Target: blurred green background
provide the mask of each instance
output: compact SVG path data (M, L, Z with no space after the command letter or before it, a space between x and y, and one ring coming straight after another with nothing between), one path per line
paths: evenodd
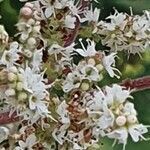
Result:
M112 79L108 77L101 83L100 82L101 86L103 85L110 84L115 82L119 82L127 78L133 78L141 77L145 75L150 75L150 50L147 50L147 52L141 56L143 56L142 60L138 55L133 56L131 55L129 59L125 56L121 54L119 54L120 58L118 61L118 68L123 72L122 76L120 80ZM113 12L113 7L117 8L118 11L122 11L125 12L130 13L130 11L129 7L133 7L133 13L136 14L142 14L142 11L146 9L150 9L150 0L98 0L99 2L98 4L94 3L95 6L101 9L101 13L100 18L103 19L107 16L112 12ZM0 3L0 14L2 17L2 19L0 19L0 24L4 24L6 29L10 36L13 36L16 31L15 27L14 26L17 22L18 18L19 10L23 5L23 3L20 3L19 0L2 0L4 1ZM143 124L150 125L150 90L146 90L144 91L138 92L133 94L134 98L134 100L133 101L138 112L139 119ZM150 150L150 141L142 141L138 143L134 143L129 139L128 145L126 146L126 150ZM113 141L106 139L105 139L101 141L101 146L100 150L122 150L122 145L116 145L116 146L112 148L112 143ZM150 132L145 136L150 138Z

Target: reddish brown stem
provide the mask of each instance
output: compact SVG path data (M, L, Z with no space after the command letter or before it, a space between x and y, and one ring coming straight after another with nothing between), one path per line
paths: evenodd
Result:
M10 112L3 112L5 113L1 113L0 116L0 125L5 124L13 123L14 122L19 121L19 117L18 117L16 112L14 112L14 113L10 115Z
M136 79L131 80L133 79L128 79L124 81L123 80L123 84L122 82L121 85L126 87L127 89L131 89L132 90L133 88L133 92L136 92L141 90L150 89L150 76L147 76L143 77Z

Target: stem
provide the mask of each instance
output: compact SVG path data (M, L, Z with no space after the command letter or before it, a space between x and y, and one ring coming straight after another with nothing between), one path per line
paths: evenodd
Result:
M135 79L131 80L133 79L128 79L124 81L122 81L124 82L120 84L128 89L130 89L134 91L132 92L142 91L140 90L150 89L150 76L147 76L143 77Z
M18 117L16 112L14 112L14 113L10 115L10 112L3 112L5 113L1 113L0 116L0 125L5 124L13 123L14 122L19 121L19 117Z

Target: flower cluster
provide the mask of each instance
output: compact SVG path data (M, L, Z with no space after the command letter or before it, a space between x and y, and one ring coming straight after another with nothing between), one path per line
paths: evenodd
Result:
M4 27L0 24L0 149L28 150L51 149L49 150L64 149L84 150L90 148L94 149L98 147L98 142L104 137L116 140L125 148L129 135L135 143L142 139L146 140L143 134L148 132L148 126L144 125L138 121L137 114L134 104L130 101L133 97L131 95L132 91L118 84L108 85L104 87L100 87L103 79L107 76L111 78L120 78L121 72L116 68L117 51L125 50L131 53L138 53L145 49L149 44L149 28L150 22L149 11L145 11L143 16L130 16L124 13L120 13L115 10L115 14L108 17L111 22L99 21L100 10L92 6L91 1L83 0L38 0L30 2L25 2L29 0L19 0L26 3L20 10L19 20L16 26L18 32L14 36L14 38L10 38ZM85 38L77 37L81 27L86 27L88 21L88 26L94 27L93 34L101 35L101 43L112 50L104 50L99 49L94 38Z
M115 13L106 18L106 21L100 21L97 25L93 31L93 32L102 36L102 40L101 41L103 45L110 47L111 50L114 51L125 51L129 53L135 54L136 53L140 54L140 52L144 52L146 48L149 48L150 46L149 40L150 38L149 30L150 28L150 12L148 11L144 11L144 14L141 16L132 14L131 16L125 13L119 13L115 8Z
M53 136L61 145L67 141L73 144L73 149L86 149L88 146L93 145L98 142L100 137L106 136L115 140L117 140L124 145L124 150L127 143L128 136L130 135L134 142L138 142L140 139L144 139L143 134L148 132L147 127L139 123L137 117L137 113L134 107L134 104L128 101L132 97L129 90L125 90L124 87L114 84L112 87L106 86L103 90L99 89L91 90L93 91L84 92L80 90L75 90L71 96L71 100L68 101L68 103L64 101L58 106L57 111L60 117L58 126L53 132Z

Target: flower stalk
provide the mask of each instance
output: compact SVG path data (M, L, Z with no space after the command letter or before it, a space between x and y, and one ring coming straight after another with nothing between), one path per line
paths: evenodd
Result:
M131 80L133 79L127 79L122 82L121 85L127 87L125 88L130 89L134 92L136 92L147 89L150 89L150 76L147 76L143 77L135 79Z

